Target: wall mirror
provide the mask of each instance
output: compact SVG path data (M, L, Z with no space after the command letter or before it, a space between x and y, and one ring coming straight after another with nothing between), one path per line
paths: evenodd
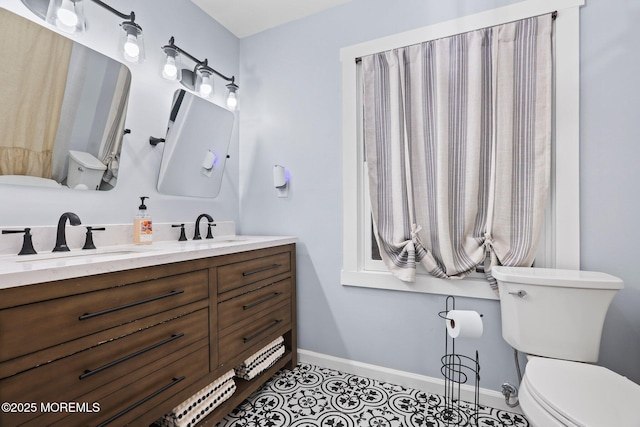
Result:
M160 193L172 195L212 198L216 197L220 190L229 143L232 135L235 117L232 112L186 91L179 89L174 96L164 146L157 188Z
M37 24L4 9L0 9L0 36L3 41L3 56L6 60L0 62L0 170L0 183L92 190L109 190L116 186L131 77L130 71L121 63Z

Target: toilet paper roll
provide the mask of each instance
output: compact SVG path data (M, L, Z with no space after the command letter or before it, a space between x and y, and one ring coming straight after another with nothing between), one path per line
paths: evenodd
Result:
M482 318L478 312L470 310L451 310L446 314L447 332L453 338L477 338L483 335L483 327Z

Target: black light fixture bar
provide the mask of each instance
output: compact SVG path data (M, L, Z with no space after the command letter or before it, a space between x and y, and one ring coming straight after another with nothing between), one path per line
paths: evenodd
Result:
M135 14L132 10L129 15L122 13L100 0L91 0L95 3L106 9L116 15L123 19L128 19L132 22L136 21L135 20Z
M189 53L175 44L175 40L173 36L169 39L169 44L162 47L163 50L169 49L173 49L179 53L187 57L197 64L196 65L195 69L203 68L215 74L225 80L230 82L235 85L235 76L228 77L219 72L208 65L208 59L200 60ZM99 0L92 0L97 1Z

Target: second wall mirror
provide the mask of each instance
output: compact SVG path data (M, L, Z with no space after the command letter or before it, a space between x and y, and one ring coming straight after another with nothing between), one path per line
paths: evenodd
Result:
M235 117L232 112L182 89L175 93L168 123L157 188L160 193L171 195L211 198L216 197L220 190L229 145L234 127Z

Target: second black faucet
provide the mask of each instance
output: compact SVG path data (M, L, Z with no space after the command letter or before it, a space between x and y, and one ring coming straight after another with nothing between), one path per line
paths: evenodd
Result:
M202 238L200 234L200 222L203 218L207 218L208 222L208 229L206 238L208 239L212 239L213 237L211 230L211 227L216 225L214 222L214 220L210 215L205 213L198 216L198 217L195 224L195 230L193 240L201 240Z

